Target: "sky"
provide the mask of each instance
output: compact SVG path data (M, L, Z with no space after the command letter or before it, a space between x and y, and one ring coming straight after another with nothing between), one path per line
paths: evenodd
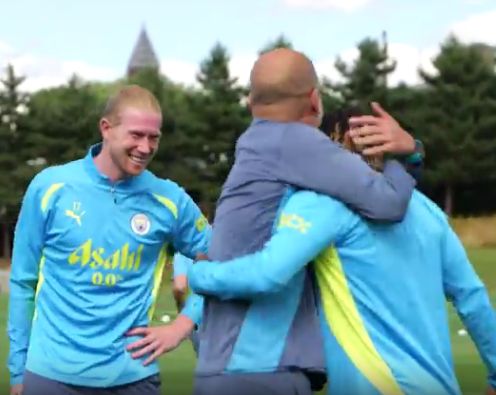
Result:
M295 49L302 51L312 59L319 74L336 81L339 77L333 65L337 56L351 63L357 54L356 45L366 37L380 39L383 31L387 33L390 54L397 62L397 69L388 82L393 85L402 82L414 84L418 81L418 67L432 72L431 60L439 51L440 45L450 34L454 34L463 42L482 42L496 46L496 0L132 0L11 0L2 3L2 22L0 26L0 65L3 70L8 63L12 63L19 74L27 76L21 88L30 91L65 83L74 72L89 81L111 81L124 76L128 61L141 29L145 26L161 65L161 71L174 81L190 85L194 84L200 62L207 57L212 47L218 42L226 47L230 56L230 71L245 84L257 53L262 47L282 34L293 43Z

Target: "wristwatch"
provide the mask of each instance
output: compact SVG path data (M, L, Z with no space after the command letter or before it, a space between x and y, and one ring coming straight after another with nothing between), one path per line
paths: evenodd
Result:
M415 139L415 149L413 153L409 155L405 158L405 162L409 164L416 165L422 163L425 157L425 151L423 143L419 140Z

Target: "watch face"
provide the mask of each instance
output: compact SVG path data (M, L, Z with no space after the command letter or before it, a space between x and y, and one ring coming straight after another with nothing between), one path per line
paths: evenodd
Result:
M415 149L416 153L419 153L422 157L423 159L425 156L425 149L423 144L420 140L416 140L415 143Z

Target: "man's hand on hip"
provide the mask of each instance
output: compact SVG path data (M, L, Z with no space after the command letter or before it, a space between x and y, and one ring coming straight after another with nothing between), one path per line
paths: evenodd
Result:
M169 325L167 325L132 328L127 334L127 336L142 336L142 339L135 341L127 346L127 350L131 352L132 358L136 359L148 354L150 355L143 363L146 367L164 353L171 351L178 347L182 341L190 335L194 328L194 324L192 320L183 315L179 315L174 322Z
M10 390L10 395L22 395L23 389L23 384L15 384L17 385L13 385Z

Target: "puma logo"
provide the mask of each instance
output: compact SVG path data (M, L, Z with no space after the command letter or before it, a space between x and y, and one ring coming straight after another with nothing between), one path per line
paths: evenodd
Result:
M80 212L81 207L81 203L79 202L74 202L73 206L73 210L66 209L65 214L65 215L75 220L78 225L81 226L82 224L81 219L85 213L85 211Z

